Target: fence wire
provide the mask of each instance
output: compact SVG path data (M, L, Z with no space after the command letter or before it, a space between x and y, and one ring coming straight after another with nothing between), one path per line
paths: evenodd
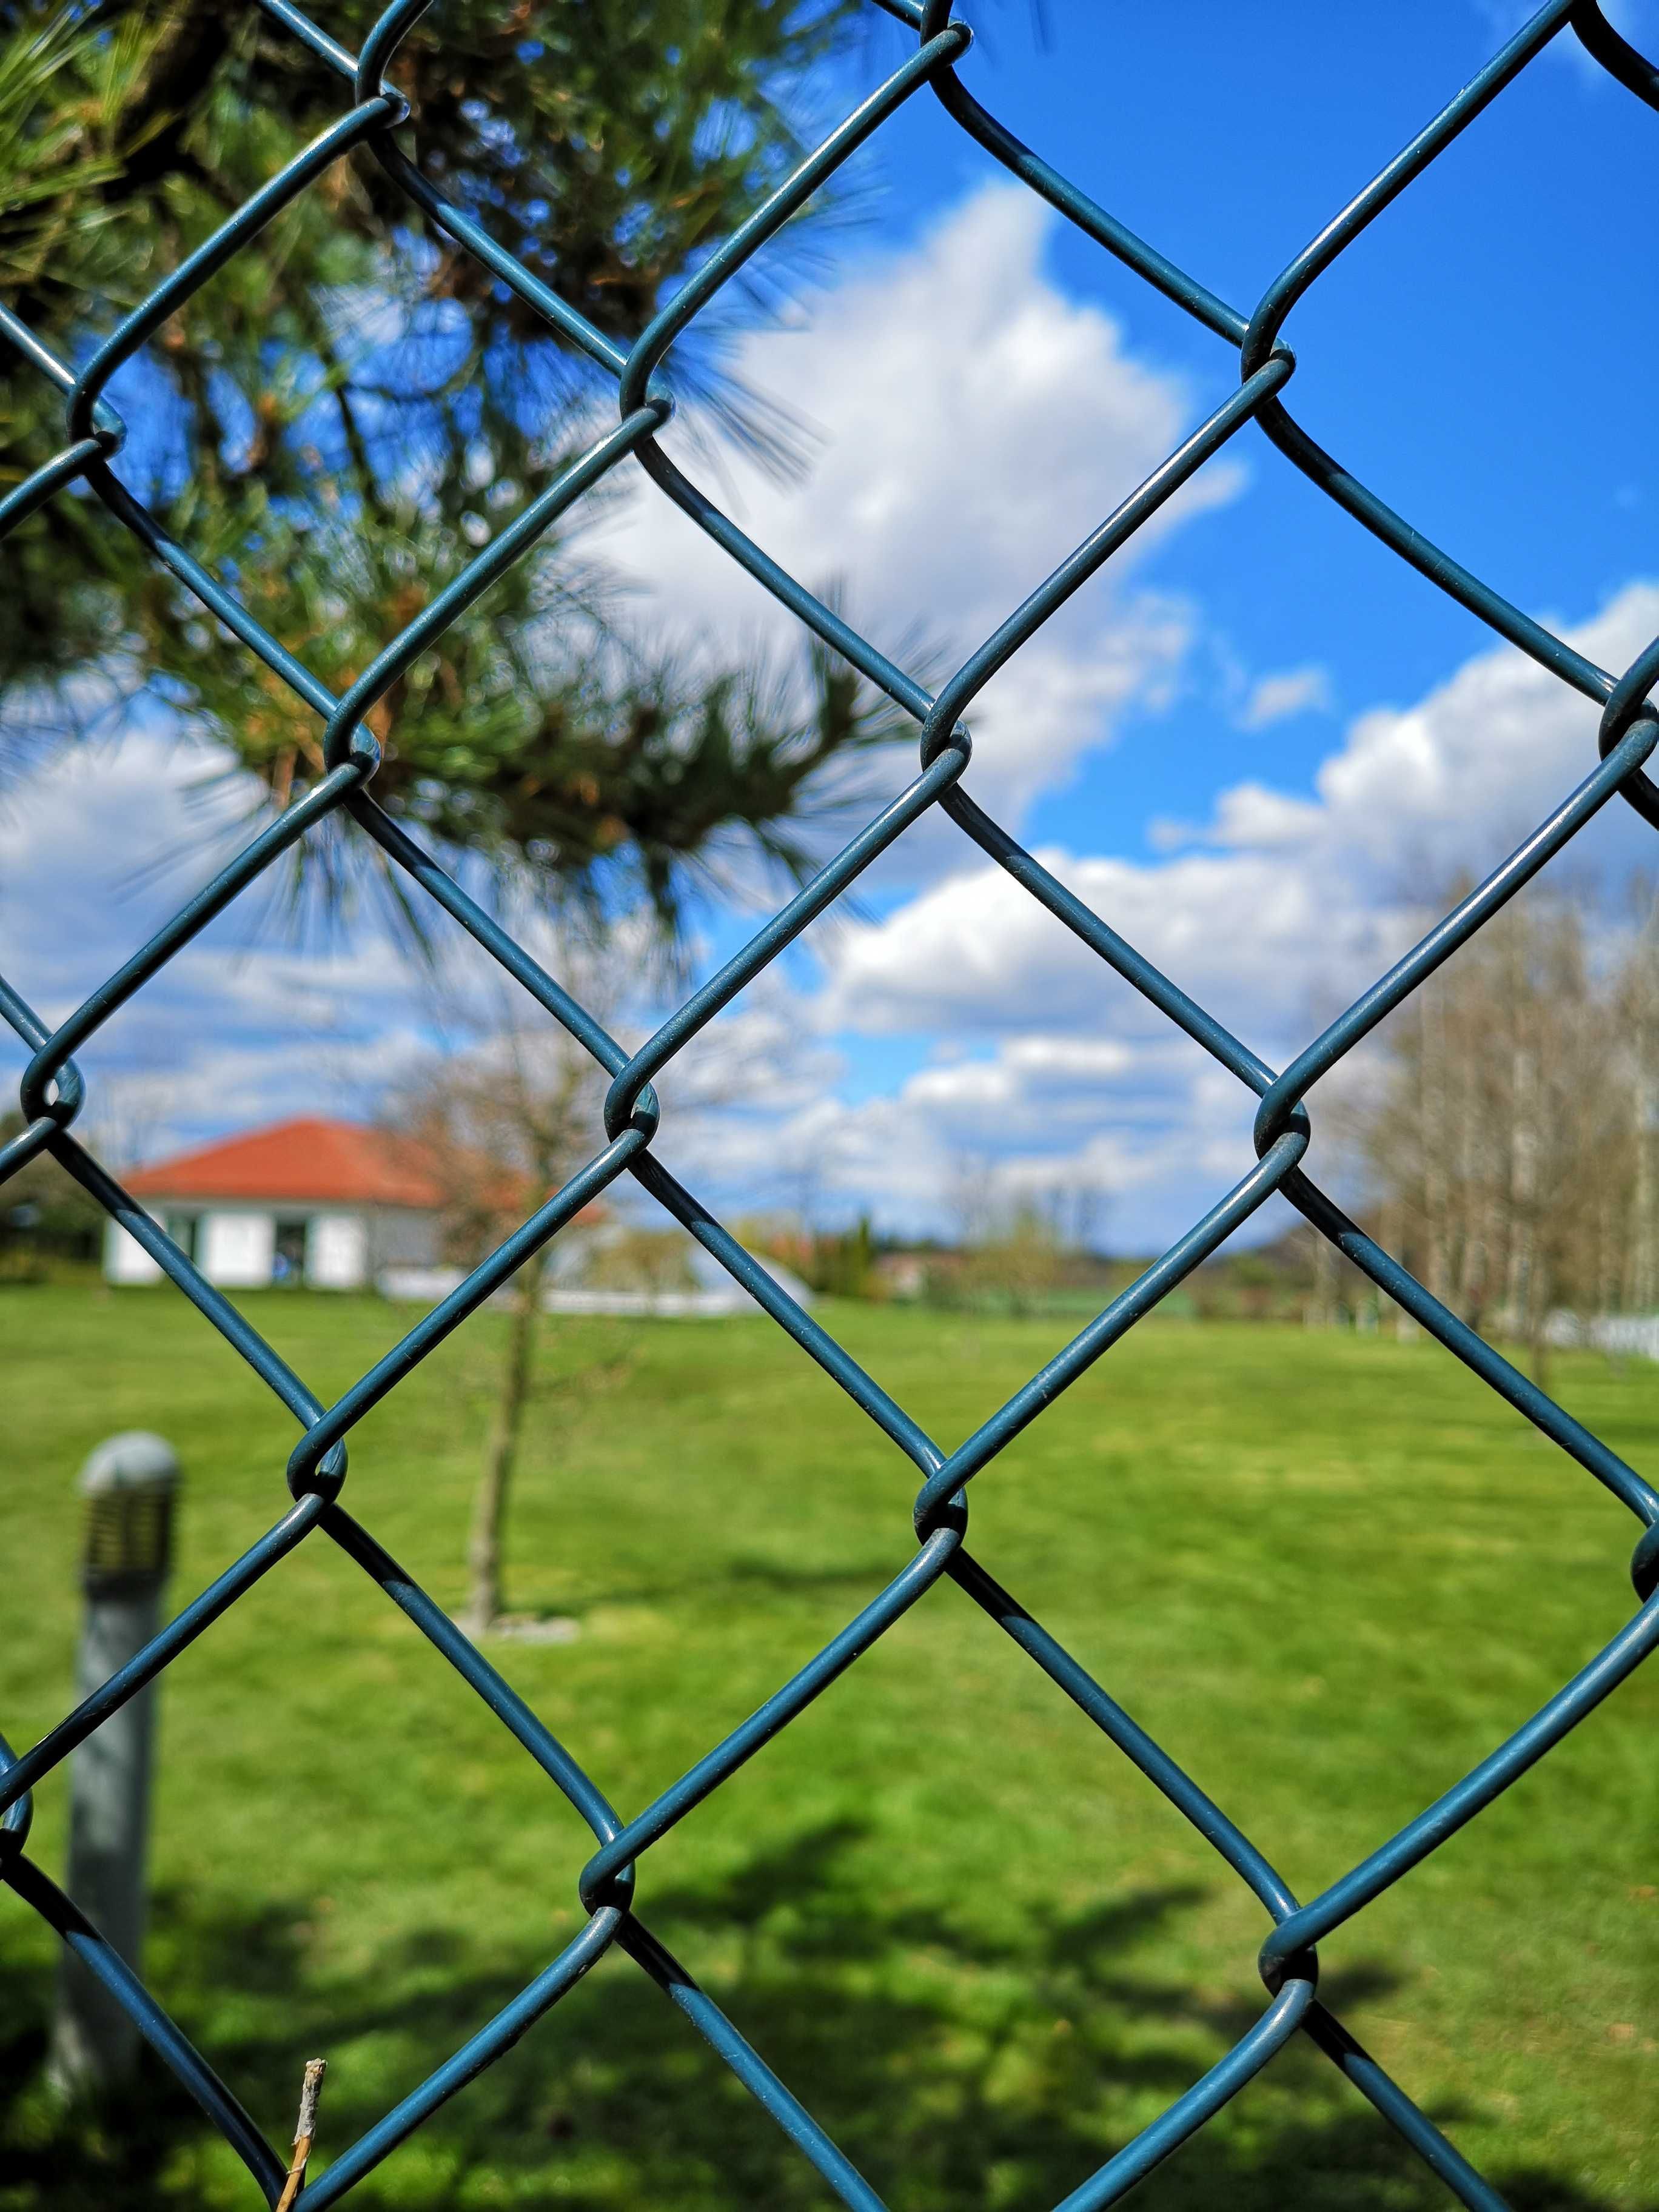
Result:
M1659 110L1659 74L1587 0L1551 0L1278 276L1247 316L1125 228L980 106L954 73L971 36L943 0L872 0L918 34L918 49L808 157L626 349L601 335L442 193L393 139L410 112L382 77L428 0L394 0L354 56L286 0L256 3L343 80L342 116L241 207L74 371L3 308L0 327L27 362L65 394L65 445L0 502L2 533L77 481L323 722L325 771L54 1031L0 978L0 1012L33 1052L19 1091L27 1126L0 1153L0 1180L46 1152L135 1238L298 1419L286 1511L129 1663L21 1757L0 1745L0 1881L50 1924L118 2002L275 2203L288 2166L236 2096L71 1901L25 1854L33 1786L296 1547L319 1532L339 1546L416 1626L589 1824L598 1846L576 1878L586 1925L508 2005L306 2186L304 2202L323 2212L619 1946L681 2010L847 2206L882 2212L882 2199L635 1910L640 1860L943 1579L956 1583L1185 1817L1260 1901L1272 1924L1258 1959L1267 2001L1226 2057L1064 2198L1060 2212L1091 2212L1116 2201L1212 2118L1298 2033L1308 2037L1465 2205L1493 2212L1504 2201L1318 1997L1319 1946L1480 1812L1558 1742L1659 1644L1659 1493L1429 1293L1303 1172L1312 1088L1617 794L1659 828L1659 787L1643 771L1659 735L1649 687L1659 672L1659 639L1620 674L1601 670L1431 543L1312 441L1284 404L1296 361L1279 336L1291 307L1359 234L1559 35L1568 33L1636 97ZM1435 1802L1305 1904L1230 1817L967 1550L968 1486L1023 1429L1276 1192L1464 1364L1628 1506L1642 1527L1631 1565L1640 1609L1586 1668ZM1192 476L1251 420L1285 459L1404 561L1599 708L1599 763L1496 871L1279 1073L1266 1065L1028 854L968 794L969 736L960 719L989 678ZM1101 959L1257 1097L1254 1163L1231 1191L956 1450L942 1450L654 1157L656 1074L896 839L936 806ZM341 1503L349 1431L523 1262L625 1172L670 1211L920 1470L911 1562L788 1682L643 1810L627 1820L482 1654ZM657 445L673 405L654 374L678 337L857 147L924 89L977 143L1097 245L1239 352L1240 386L931 696L755 544ZM375 801L370 709L421 653L574 503L629 456L706 534L919 725L918 776L631 1055ZM329 817L345 817L586 1048L611 1078L594 1156L341 1398L325 1407L73 1134L85 1090L72 1054L231 902ZM112 374L286 205L356 147L365 147L419 210L617 382L618 420L336 696L125 488L110 466L125 428L102 396Z

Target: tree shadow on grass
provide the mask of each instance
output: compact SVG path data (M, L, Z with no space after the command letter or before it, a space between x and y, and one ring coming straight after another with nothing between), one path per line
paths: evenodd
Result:
M1169 1951L1202 1889L1168 1885L1084 1911L1010 1911L1006 1933L905 1903L902 1869L883 1887L857 1824L842 1822L756 1855L723 1881L644 1892L647 1917L896 2212L1047 2212L1237 2040L1260 2008L1170 1973ZM802 2212L835 2202L824 2185L680 2014L625 1958L614 1956L347 2200L393 2212L444 2212L495 2203L603 2212L652 2202L708 2212L756 2204ZM330 2056L324 2146L343 2147L521 1987L538 1962L441 1928L401 1932L350 1973L333 1967L307 1907L271 1901L253 1911L174 1895L155 1901L164 1995L274 2141L284 2141L304 2057ZM193 2212L259 2200L251 2183L234 2179L192 2104L155 2067L97 2123L53 2110L40 2088L51 1976L0 1972L0 2212ZM1300 2042L1133 2196L1152 2212L1434 2212L1454 2201L1322 2059ZM1539 2169L1491 2175L1518 2212L1612 2212L1561 2174ZM1394 1986L1376 1967L1329 1976L1325 1992L1338 2011ZM1453 2131L1465 2112L1433 2114Z

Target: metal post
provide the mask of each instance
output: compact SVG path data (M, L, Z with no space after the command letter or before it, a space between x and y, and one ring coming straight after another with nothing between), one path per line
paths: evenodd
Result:
M160 1626L161 1598L168 1567L178 1462L161 1437L135 1431L112 1437L91 1453L77 1483L86 1504L82 1578L88 1605L76 1663L76 1702L97 1689L147 1643ZM102 1723L73 1753L67 1887L71 1898L135 1972L140 1966L146 1899L146 1858L154 1721L154 1686L145 1686ZM80 1961L66 1952L61 1968L51 2059L52 2077L64 2093L77 2097L110 2088L131 2073L138 2051L137 2031L121 2008Z

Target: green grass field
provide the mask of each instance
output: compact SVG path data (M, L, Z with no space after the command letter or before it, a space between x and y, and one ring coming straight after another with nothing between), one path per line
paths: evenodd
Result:
M641 1910L899 2212L1048 2208L1218 2057L1260 2009L1261 1909L1158 1796L963 1595L947 1583L641 1863ZM1633 1522L1436 1347L1259 1328L1152 1322L1137 1331L975 1485L974 1550L1194 1773L1309 1896L1405 1820L1525 1717L1628 1616ZM164 1678L149 1981L277 2142L287 2140L302 2060L329 2057L322 2155L355 2136L526 1981L574 1932L587 1831L434 1652L325 1538L312 1538ZM912 1470L770 1323L550 1323L512 1530L511 1604L580 1621L569 1645L491 1644L491 1655L626 1814L636 1810L814 1651L908 1555ZM1478 1822L1323 1948L1323 1988L1341 2014L1519 2207L1565 2212L1659 2205L1659 1670L1650 1668ZM76 1623L74 1470L112 1428L153 1426L173 1440L187 1468L175 1602L198 1588L280 1512L292 1424L216 1337L171 1293L0 1291L7 1364L0 1728L24 1745L63 1712ZM350 2200L383 2208L817 2206L832 2202L811 2171L627 1959L614 1954ZM168 2087L100 2132L57 2115L39 2079L54 1942L15 1898L0 1890L0 2208L173 2212L257 2202L242 2171ZM1313 2051L1296 2045L1136 2197L1149 2208L1380 2212L1450 2202ZM354 1438L347 1503L445 1604L459 1603L465 1527L501 1322L485 1316L427 1364ZM829 1324L942 1442L956 1442L1054 1348L1058 1326L842 1306ZM327 1398L368 1364L399 1325L381 1304L274 1293L246 1301L256 1322ZM1559 1393L1638 1468L1659 1467L1659 1369L1563 1360ZM40 1790L35 1853L61 1870L63 1772Z

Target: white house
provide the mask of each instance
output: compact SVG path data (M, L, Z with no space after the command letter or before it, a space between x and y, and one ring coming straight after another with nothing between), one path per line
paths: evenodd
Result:
M417 1141L355 1123L302 1118L252 1132L130 1174L125 1184L211 1282L230 1289L301 1283L313 1288L354 1290L370 1285L386 1267L432 1266L440 1257L440 1215L447 1197L430 1152ZM104 1273L112 1284L155 1281L162 1272L134 1238L112 1221L105 1235Z

